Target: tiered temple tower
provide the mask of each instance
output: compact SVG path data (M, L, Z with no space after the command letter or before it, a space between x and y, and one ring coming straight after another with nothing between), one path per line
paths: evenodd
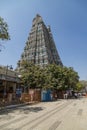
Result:
M35 18L33 19L32 26L30 33L25 46L24 51L21 56L21 58L18 62L18 67L16 68L20 68L20 67L22 60L26 60L35 64L36 65L40 65L42 67L46 66L48 64L52 64L54 63L58 65L63 65L60 58L56 48L55 43L53 39L53 38L50 27L49 25L47 28L43 21L41 16L37 14Z

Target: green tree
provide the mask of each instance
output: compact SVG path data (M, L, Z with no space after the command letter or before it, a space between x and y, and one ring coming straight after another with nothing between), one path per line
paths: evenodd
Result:
M48 65L45 69L46 69L46 87L49 88L55 89L59 88L59 85L61 77L60 78L61 74L61 69L63 68L54 64L52 64Z
M10 38L8 31L8 26L6 22L5 22L3 18L0 17L0 39L3 40L9 40ZM3 46L0 42L0 51L2 46Z
M76 90L79 91L81 91L84 87L81 83L80 81L79 81L76 86Z
M69 67L70 68L66 67L63 67L53 64L48 65L44 68L39 67L41 66L36 66L33 64L28 63L30 62L24 61L21 64L21 71L22 77L22 81L26 87L27 86L29 88L38 88L49 89L47 88L54 89L65 90L73 88L74 89L76 89L77 85L78 81L79 83L79 78L78 73L73 70L73 68Z
M77 82L78 84L79 78L78 73L73 70L74 69L70 67L68 68L69 67L64 67L53 64L54 65L48 65L47 68L47 76L48 74L46 81L47 79L47 84L49 84L50 88L59 89L64 90L72 88L75 89L76 87Z
M77 89L79 89L79 91L83 90L83 88L86 93L87 91L87 81L86 80L82 80L80 81L79 82L79 86L77 83Z
M36 66L33 64L26 61L23 61L21 64L21 71L20 69L21 73L22 77L21 76L22 80L22 81L25 86L25 87L32 88L42 88L45 84L45 78L44 71L41 67L37 66Z
M76 85L79 81L79 77L77 72L73 70L73 68L72 67L66 68L68 67L64 67L63 70L64 79L63 77L64 81L64 85L66 86L66 89L70 89L71 88L76 89Z

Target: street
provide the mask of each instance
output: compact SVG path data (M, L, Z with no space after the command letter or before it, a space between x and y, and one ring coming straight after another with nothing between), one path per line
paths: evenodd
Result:
M14 109L8 110L4 112L0 113L0 130L87 130L87 98L80 98L82 99L60 100L52 102L43 102L33 105L29 105L21 107Z

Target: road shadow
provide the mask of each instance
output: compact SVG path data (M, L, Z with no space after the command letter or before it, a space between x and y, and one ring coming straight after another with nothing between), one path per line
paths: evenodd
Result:
M25 108L22 108L18 109L21 114L22 112L26 114L28 114L30 112L35 112L36 113L43 110L45 108L41 107L29 107Z
M0 110L0 115L8 115L10 113L16 113L14 112L18 111L18 114L24 113L25 114L29 114L31 112L35 112L36 113L45 109L44 107L32 107L26 106L24 107L19 107L10 109L6 109L4 108L1 112Z

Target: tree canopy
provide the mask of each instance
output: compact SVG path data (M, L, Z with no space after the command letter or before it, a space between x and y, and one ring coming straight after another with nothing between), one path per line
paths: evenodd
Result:
M5 22L3 18L0 17L0 40L9 40L10 38L8 31L8 26L6 22ZM3 46L0 42L0 50L2 46Z
M83 80L79 81L79 83L77 85L77 89L78 91L83 90L85 90L87 93L87 81Z
M36 88L40 87L38 88L49 89L47 88L54 89L62 90L73 89L73 90L77 89L76 86L77 88L77 84L79 81L79 77L77 72L71 67L67 68L69 67L64 67L53 64L47 65L46 67L42 68L39 66L35 66L34 64L30 64L27 62L22 62L21 69L22 81L24 85L29 87L30 88Z

